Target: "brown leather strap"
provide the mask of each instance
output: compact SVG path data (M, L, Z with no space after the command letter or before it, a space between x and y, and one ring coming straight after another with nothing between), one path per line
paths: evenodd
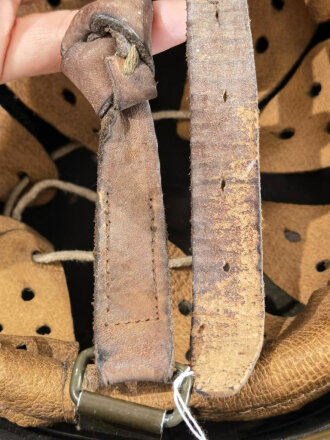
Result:
M84 93L102 120L99 153L97 212L96 216L95 315L94 329L97 361L102 384L110 384L125 381L168 381L172 372L172 337L165 226L156 139L149 107L146 100L155 97L156 91L153 75L153 62L150 52L150 36L152 16L152 4L150 0L133 0L119 1L99 0L83 8L75 18L64 40L63 47L63 71Z
M257 90L248 11L246 0L188 0L188 51L191 117L191 128L193 260L193 316L192 339L192 367L194 371L196 392L206 395L228 396L237 392L247 380L260 353L263 336L264 309L262 283L260 215L260 200Z

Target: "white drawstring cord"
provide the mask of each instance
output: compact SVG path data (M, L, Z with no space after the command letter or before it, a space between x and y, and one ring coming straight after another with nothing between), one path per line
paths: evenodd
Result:
M175 405L181 416L183 420L194 436L199 440L208 440L205 434L191 413L189 407L187 406L182 398L180 391L183 381L188 377L194 375L193 371L188 366L187 369L180 374L173 382L173 396Z

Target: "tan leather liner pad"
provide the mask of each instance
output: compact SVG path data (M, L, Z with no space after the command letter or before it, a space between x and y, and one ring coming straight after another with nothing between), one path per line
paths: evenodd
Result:
M107 383L120 382L126 380L139 380L164 381L171 375L172 355L169 291L168 281L165 276L168 272L167 254L165 238L165 226L156 142L149 104L143 103L119 114L112 131L111 140L101 147L98 186L98 203L96 219L96 284L94 322L96 354L102 382Z
M250 379L238 394L229 398L206 398L194 393L191 402L198 417L211 420L253 420L257 418L269 417L298 409L307 403L330 390L329 350L330 324L329 318L330 300L329 287L316 292L311 298L304 312L294 318L266 317L266 333L275 340L267 342L264 346L262 354ZM65 420L72 422L74 417L73 405L69 396L68 387L76 349L75 345L43 338L13 337L4 337L0 335L0 384L2 392L0 396L1 408L0 415L24 426L41 426ZM171 386L146 383L130 383L99 390L99 392L153 406L163 408L173 408ZM98 379L95 366L89 366L83 387L93 390L98 389ZM189 269L176 269L173 274L176 286L181 285ZM178 302L183 290L173 291L173 295ZM189 298L188 290L182 298ZM15 348L26 345L26 350ZM186 274L180 282L182 271Z
M57 74L47 75L41 77L27 78L22 79L9 83L8 86L20 100L38 115L70 139L80 143L93 151L97 151L98 145L98 134L100 126L100 122L92 108L86 99L82 94L61 72Z
M32 252L52 252L53 248L47 241L32 229L24 224L10 218L0 216L0 314L1 334L29 336L38 336L38 331L47 325L46 332L51 337L65 341L73 341L74 337L70 303L64 271L60 263L48 265L37 263L32 260Z
M275 2L269 1L249 0L249 7L251 22L251 27L255 52L255 58L257 74L257 80L259 95L259 99L266 97L279 83L303 53L311 39L316 29L316 25L309 13L308 9L305 5L303 0L285 0L283 6L280 10L274 6Z
M35 337L34 316L36 310L32 307L25 307L22 315L12 314L3 321L1 316L0 323L4 324L3 333L0 333L0 371L4 374L0 374L0 415L22 426L41 426L63 421L73 422L74 414L74 409L68 390L73 362L76 358L78 351L78 344L74 342L66 342L45 337ZM186 363L185 354L189 348L191 316L184 316L179 312L178 305L182 300L191 301L191 283L192 275L191 268L171 269L171 289L173 300L172 309L175 322L174 326L175 356L176 361ZM28 229L25 225L9 219L0 217L0 235L3 229L17 225L17 231ZM183 252L168 242L170 258L176 258L185 256ZM48 303L48 295L39 298L39 306L47 310L55 310L55 306ZM2 334L9 328L18 335L22 330L21 323L25 323L27 330L27 336L14 336ZM70 309L68 303L63 307L60 300L56 305L62 316L70 316ZM25 279L28 285L34 285L35 279L35 271L31 269ZM52 285L57 298L61 298L61 288L54 279ZM41 264L42 269L48 270L50 278L54 270L54 264L46 266ZM62 339L66 338L66 326L61 326L62 333L58 332L55 334ZM98 386L98 380L96 374L94 386ZM57 317L59 324L64 323L63 319ZM35 292L37 297L43 283ZM129 384L130 390L134 389L134 384ZM0 292L0 298L6 293Z
M91 0L61 0L58 2L50 2L47 0L29 0L25 3L22 3L19 8L18 16L26 15L32 13L47 12L66 9L79 9L86 5L86 4L91 3Z
M330 66L329 58L330 48L330 41L328 40L317 45L309 52L288 84L273 98L262 112L260 118L261 172L280 173L296 172L314 170L330 166L330 122L329 112L330 90L329 76ZM289 133L286 137L284 133Z
M6 201L14 187L19 183L21 176L26 174L30 179L32 183L41 180L46 179L57 178L58 174L56 166L40 144L28 131L7 112L4 108L0 107L0 122L1 126L0 133L0 201ZM47 202L53 193L53 191L48 191L37 198L36 204Z
M61 362L75 361L77 356L79 347L77 341L65 341L46 337L29 335L31 336L24 336L8 335L0 334L0 349L3 350L14 348L18 354L20 349L22 352L27 351L32 355L37 356L51 357Z
M262 283L259 162L258 151L258 125L257 92L247 3L240 0L227 0L213 3L206 0L188 1L188 37L187 44L189 67L191 119L192 242L193 264L192 368L195 374L195 388L197 393L212 396L228 396L236 393L248 379L259 356L263 338L264 316L264 299Z
M313 291L326 285L330 279L330 236L329 232L330 218L330 205L315 206L286 204L267 202L263 202L263 233L264 255L264 270L274 283L293 297L303 303L307 303L308 299Z
M321 22L325 22L330 20L330 2L327 0L305 0L305 2L309 8L311 14L315 21L321 23Z
M1 391L0 398L0 416L22 426L46 426L65 421L73 423L74 419L74 407L69 394L69 385L73 363L77 355L79 345L75 342L68 342L42 337L0 336L0 385Z

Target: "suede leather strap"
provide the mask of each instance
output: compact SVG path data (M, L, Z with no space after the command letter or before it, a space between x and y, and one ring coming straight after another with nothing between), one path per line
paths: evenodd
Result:
M264 298L262 284L261 232L258 132L257 90L252 42L247 4L247 0L188 0L188 25L187 44L189 71L191 120L191 157L193 284L192 367L195 374L195 391L203 395L225 397L236 393L247 380L251 373L262 347L264 319Z
M147 101L156 95L150 46L152 4L150 0L111 1L99 0L82 9L75 18L63 42L63 71L83 91L102 121L100 139L97 212L96 216L95 315L95 346L101 381L104 385L127 381L167 381L172 373L172 348L164 216L155 137ZM192 364L196 379L196 391L205 395L229 396L238 392L250 375L261 350L263 335L264 309L262 285L257 91L248 12L246 0L188 0L188 56L191 92L192 207L194 285L192 339ZM137 51L139 60L126 74L128 62L132 63L132 51Z
M105 385L128 381L146 381L167 382L172 374L172 335L165 225L156 138L149 106L147 100L157 96L153 72L153 62L150 52L150 40L152 16L152 0L99 0L88 5L77 14L67 33L63 43L63 71L84 93L101 119L99 154L95 243L95 282L94 323L96 358L101 381Z

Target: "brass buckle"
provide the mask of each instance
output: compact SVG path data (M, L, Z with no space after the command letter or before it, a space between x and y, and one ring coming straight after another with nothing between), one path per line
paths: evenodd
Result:
M83 390L82 386L85 372L89 362L94 359L94 347L83 350L78 356L74 365L70 385L70 396L76 407L77 425L77 429L82 429L98 431L125 436L135 434L135 438L142 439L161 436L164 428L171 428L176 426L183 421L179 412L176 408L171 412L127 401L122 400ZM186 405L189 405L193 382L192 376L188 376L184 381L181 388L181 395ZM181 373L188 367L176 362L176 371Z

